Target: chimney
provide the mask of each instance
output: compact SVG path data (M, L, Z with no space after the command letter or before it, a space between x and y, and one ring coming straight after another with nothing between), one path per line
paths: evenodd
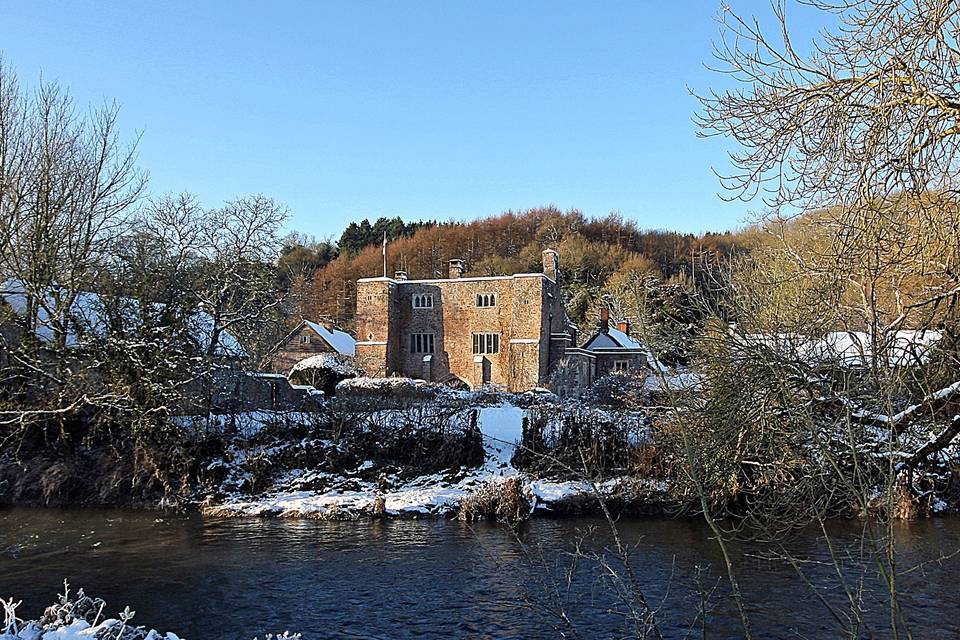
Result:
M557 251L553 249L546 249L542 251L542 257L543 273L549 278L556 282L558 278L559 268L559 255Z
M408 279L408 275L407 271L399 270L395 272L395 274L394 279L398 281L404 281Z
M629 337L630 337L630 325L629 321L621 321L617 323L617 329Z
M334 331L335 325L332 316L320 316L317 323L324 327L329 331Z
M609 309L603 308L600 313L600 319L599 328L602 333L608 333L609 329Z
M453 259L449 261L449 279L457 279L462 277L464 273L465 269L463 260L459 259Z

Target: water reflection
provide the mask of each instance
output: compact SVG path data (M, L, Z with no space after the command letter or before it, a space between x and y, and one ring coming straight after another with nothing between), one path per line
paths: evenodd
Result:
M621 619L612 613L609 583L592 563L581 563L574 572L573 587L548 600L552 577L562 582L571 559L565 553L588 526L598 526L587 547L598 552L609 542L601 522L587 519L535 521L517 536L498 526L442 521L323 522L309 520L205 519L129 511L0 510L0 594L23 598L27 614L34 616L53 600L63 578L104 598L117 610L128 604L137 611L137 623L173 630L190 639L247 638L282 629L300 630L308 638L557 638L540 606L563 603L586 638L619 637ZM625 540L635 545L634 564L648 597L663 606L659 617L665 637L684 637L697 608L695 566L710 566L702 584L726 593L718 550L699 521L646 519L620 523ZM838 629L789 565L758 556L759 548L735 544L733 550L758 637L835 637ZM953 556L901 577L902 593L915 638L952 638L960 635L960 597L953 587L959 562ZM960 549L960 527L954 519L898 525L904 566ZM735 610L727 599L716 601L710 628L712 637L736 637L740 634ZM800 533L790 544L793 552L814 560L827 559L819 532ZM830 566L803 565L814 583L832 587L837 580ZM858 523L833 523L831 533L837 544L857 539ZM868 585L879 584L873 569L849 576ZM871 616L882 622L886 612L880 599L872 604ZM842 606L841 591L831 595Z

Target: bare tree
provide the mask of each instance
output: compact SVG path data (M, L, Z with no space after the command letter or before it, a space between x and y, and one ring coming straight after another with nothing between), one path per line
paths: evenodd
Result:
M189 300L205 313L203 326L197 329L203 334L207 355L213 356L230 347L223 342L224 333L235 336L248 348L262 343L265 335L272 337L283 297L279 291L275 265L282 243L281 226L287 215L286 210L265 196L255 195L230 202L218 209L205 209L189 194L159 198L147 206L142 225L155 239L174 270L173 276L180 287L186 288Z
M960 430L950 418L957 391L956 307L960 290L960 210L957 199L960 99L960 6L945 0L810 0L792 4L778 0L773 5L773 30L724 7L721 38L716 50L719 71L733 79L733 88L701 97L702 134L729 137L737 147L730 155L733 172L720 177L731 198L761 201L765 209L758 224L769 240L733 269L727 292L738 324L716 323L703 341L704 394L694 400L680 430L706 509L734 509L770 535L850 510L867 518L864 540L886 583L893 637L910 634L896 589L898 570L893 518L922 511L936 492L938 462L950 465L950 446ZM797 44L788 13L798 6L819 11L835 22L809 44ZM862 629L861 598L845 586L851 607L849 615L836 617L853 637Z
M7 382L19 375L21 383L40 388L52 385L61 395L59 409L74 407L85 392L69 391L77 369L68 356L83 329L78 321L79 298L108 267L115 247L146 184L145 174L135 167L136 143L124 146L117 135L117 107L111 104L85 113L78 110L67 92L54 84L41 83L33 94L21 88L14 73L0 61L0 277L6 298L17 307L15 317L6 320L19 326L17 343L4 345L8 362L16 365Z

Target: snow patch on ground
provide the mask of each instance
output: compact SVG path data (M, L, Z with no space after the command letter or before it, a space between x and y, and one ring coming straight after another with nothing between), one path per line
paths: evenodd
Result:
M0 633L0 640L87 640L101 638L113 638L119 629L120 621L110 619L93 626L82 620L75 621L68 625L49 630L44 630L35 623L29 623L16 634ZM151 629L145 636L145 640L181 640L176 634L169 632L163 634Z
M253 499L236 499L206 510L215 515L246 515L253 516L357 518L374 512L378 499L382 499L385 513L389 515L442 515L454 511L464 497L474 492L479 485L489 480L517 475L518 471L509 464L521 436L524 411L511 404L498 405L479 409L478 424L484 437L485 461L481 467L474 469L461 469L459 473L444 473L422 476L386 490L379 490L375 482L351 480L352 489L336 489L320 492L304 490L268 493ZM319 472L307 472L293 480L294 484L316 479ZM369 469L373 465L369 461L360 465L359 470Z
M525 409L504 401L497 405L478 407L477 424L482 434L485 457L483 464L475 468L463 468L402 480L395 475L381 476L377 481L369 478L374 463L367 461L359 464L355 473L367 472L363 478L349 474L341 476L315 470L293 470L278 480L273 486L282 487L254 497L238 494L219 505L207 507L205 513L216 516L257 516L302 517L326 519L356 519L381 513L392 516L445 516L456 512L462 500L487 483L520 476L526 493L535 511L549 511L558 503L578 496L592 494L593 487L584 481L564 481L529 477L512 466L511 461L522 436ZM667 488L661 481L615 478L602 483L596 488L606 495L640 491L658 493L666 492Z

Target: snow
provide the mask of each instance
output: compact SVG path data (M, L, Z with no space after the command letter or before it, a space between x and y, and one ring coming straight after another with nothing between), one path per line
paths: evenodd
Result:
M29 624L16 635L7 635L0 632L0 640L8 639L13 640L86 640L115 637L119 630L120 621L113 619L108 619L94 626L82 620L77 620L68 625L48 630L43 630L35 623ZM161 634L153 629L146 634L146 640L180 640L176 634L172 633Z
M38 338L48 343L54 343L56 324L64 324L67 330L65 345L72 348L80 345L84 334L102 337L108 334L111 329L111 323L104 300L99 294L91 292L78 292L69 309L63 309L66 316L59 322L53 322L47 310L60 310L57 301L58 289L52 288L45 293L43 303L38 306L35 332ZM202 352L208 351L215 321L207 312L198 309L186 319L188 331ZM127 334L135 334L143 327L143 316L138 301L130 298L119 298L115 302L119 312L120 331ZM18 316L27 312L28 288L20 281L11 278L0 285L0 296ZM248 354L232 334L222 330L218 340L217 355L244 359Z
M547 503L556 502L565 499L590 491L591 487L588 483L581 481L555 482L543 480L539 480L530 483L530 488L532 493L540 503Z
M648 375L644 382L644 388L650 391L681 391L692 390L702 383L704 379L702 375L697 373L680 369L673 370L657 362L659 367L653 375Z
M608 334L621 346L628 349L642 349L643 345L627 334L614 327L610 327L608 330Z
M601 331L596 334L587 341L582 348L589 351L598 350L614 349L635 350L643 350L644 346L638 341L624 332L614 327L610 327L605 331Z
M394 516L445 516L456 512L462 500L490 481L519 476L535 510L550 510L559 501L591 493L590 484L580 481L562 481L528 477L510 464L521 437L525 410L505 401L495 405L479 407L477 424L483 436L485 461L477 468L446 471L402 481L394 474L386 478L387 490L378 486L381 482L368 479L375 466L370 460L360 463L355 472L342 476L315 470L294 470L273 485L279 488L257 496L234 495L222 504L206 508L205 513L212 516L255 516L308 517L326 519L353 519L373 515L380 501L386 514ZM626 486L636 486L643 481L614 479L600 484L600 490L606 492L617 491ZM666 487L651 481L643 485L644 489L664 491ZM388 420L392 410L383 410L381 419ZM304 489L318 483L326 489ZM376 379L375 385L384 380L412 381L403 379ZM260 451L255 455L269 455L269 451ZM270 417L261 415L252 422ZM371 384L368 378L361 386ZM637 437L648 437L645 432Z
M356 342L354 338L348 334L337 329L330 329L320 324L304 320L305 324L318 334L322 338L335 350L340 354L352 357L355 355L355 348Z
M78 292L68 311L68 316L55 323L48 312L59 310L63 303L58 303L59 290L49 289L37 307L37 325L35 331L38 338L49 343L55 340L56 325L63 324L67 330L65 341L67 347L77 347L81 341L80 332L101 336L107 333L109 327L103 302L99 295L87 292ZM20 281L11 278L0 285L0 296L18 316L27 312L28 292L26 286ZM122 327L127 330L132 330L139 323L136 302L122 299L119 303L129 306L121 319L130 326Z
M241 437L252 438L265 428L272 425L284 425L289 426L308 425L317 418L315 414L308 412L259 410L232 414L210 414L175 416L170 418L172 424L188 431L198 431L203 430L218 433L223 433L235 428Z
M197 342L201 350L205 352L209 349L215 324L213 317L208 313L202 310L197 310L187 318L187 325L191 335ZM217 347L215 351L217 355L235 358L246 358L248 354L235 337L227 331L221 331L218 337Z
M508 404L502 404L495 407L487 407L480 410L478 425L484 437L484 446L486 450L488 461L508 465L522 436L522 422L524 411L518 407Z
M337 355L329 353L323 353L314 355L299 361L291 369L289 375L291 376L295 373L312 369L319 369L328 370L338 374L350 376L356 373L353 367L343 362Z
M763 344L780 353L793 354L810 364L820 364L833 361L849 366L869 366L873 356L873 348L870 333L856 331L830 332L819 338L790 334L750 334L740 337L742 343ZM901 330L882 334L878 341L886 357L886 365L891 367L904 366L915 366L927 363L933 350L942 339L942 332L933 330Z
M479 408L478 424L484 437L485 461L479 468L453 473L441 473L422 476L401 484L385 491L380 491L375 482L352 479L350 490L332 488L323 492L300 490L274 492L251 499L238 498L207 510L210 515L237 515L295 517L322 517L353 518L372 513L378 498L383 498L386 513L390 515L444 515L455 510L464 498L472 493L483 483L491 479L515 476L520 473L509 464L521 436L524 411L508 403L495 406ZM327 473L307 472L301 476L301 480L313 480L322 476L335 479ZM359 466L358 471L369 470L373 464L366 462Z
M395 393L401 391L424 387L427 385L426 381L418 379L405 378L401 377L381 378L360 377L344 380L337 384L337 391L347 391L360 389L367 390L372 390Z

